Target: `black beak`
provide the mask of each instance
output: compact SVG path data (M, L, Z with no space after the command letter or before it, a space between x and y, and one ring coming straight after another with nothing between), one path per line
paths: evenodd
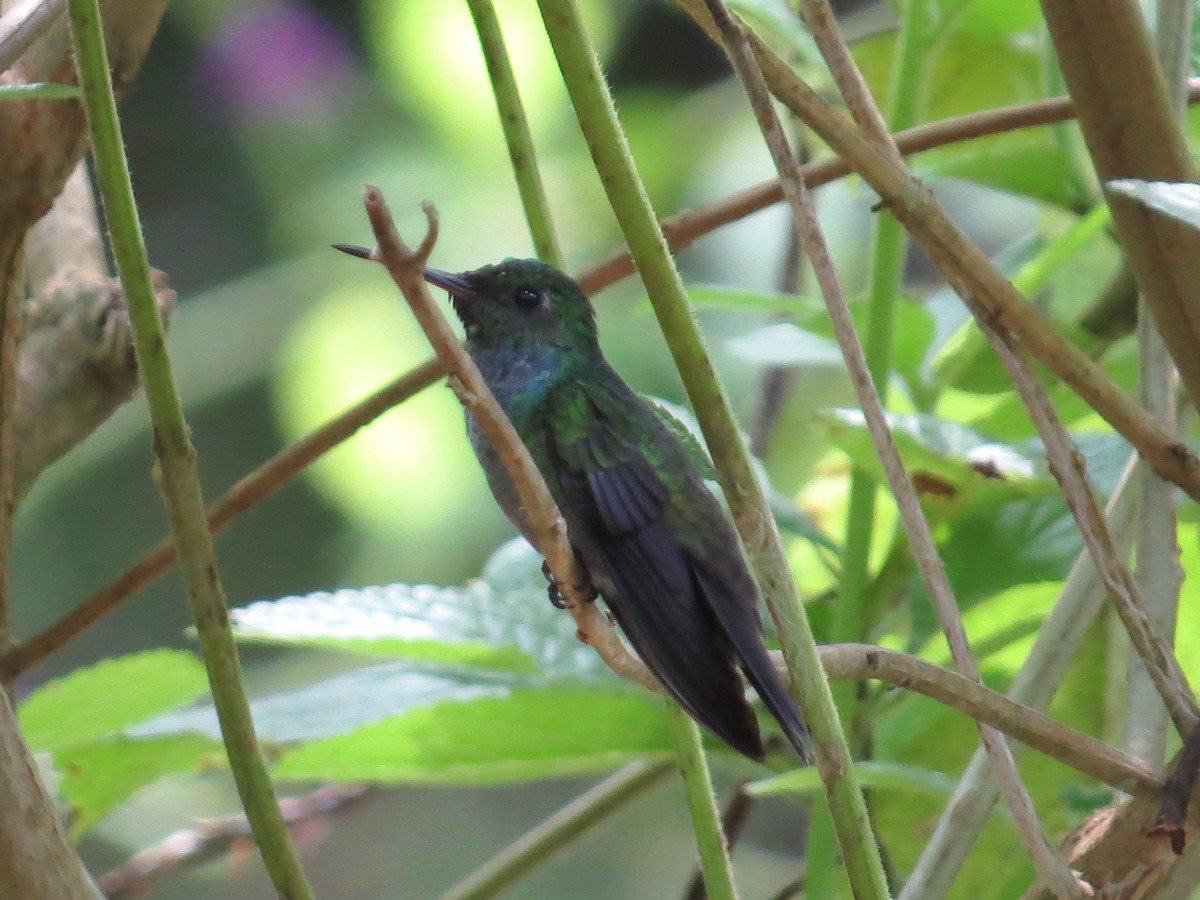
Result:
M435 286L444 289L454 298L470 299L476 297L476 290L467 279L460 275L431 268L425 268L424 277L426 281Z

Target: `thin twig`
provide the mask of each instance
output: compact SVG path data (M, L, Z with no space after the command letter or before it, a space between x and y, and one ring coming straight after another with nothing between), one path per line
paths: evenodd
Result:
M451 374L450 384L461 403L472 413L498 454L519 494L537 543L578 626L578 639L594 648L608 666L619 676L652 689L662 691L653 675L624 645L610 622L584 590L588 582L577 563L566 533L566 526L541 475L522 441L487 387L480 372L457 338L429 293L423 277L424 266L437 238L437 215L431 202L421 204L428 222L428 233L415 251L409 249L400 238L379 188L368 185L364 190L364 205L378 245L371 257L381 263L405 297L443 367Z
M201 822L194 828L175 832L156 844L138 852L121 865L102 876L98 883L107 900L132 900L143 897L158 883L179 873L223 857L251 836L249 823L244 815L233 816ZM306 796L281 799L280 806L284 819L293 830L306 825L326 822L336 816L342 816L357 808L370 797L378 794L378 787L362 785L332 785L321 788Z
M482 900L496 896L561 849L574 841L629 802L657 787L678 771L674 760L654 763L638 762L629 764L548 817L478 869L441 895L440 900Z
M512 168L537 255L543 261L559 269L565 268L538 168L535 148L506 47L493 0L467 0L479 39L498 110Z
M836 680L856 680L877 679L923 695L969 716L977 722L990 726L1078 771L1135 796L1157 799L1162 795L1163 781L1154 768L1097 739L1086 735L955 672L902 652L864 644L837 644L820 647L821 661L830 678Z
M710 14L717 24L725 49L748 95L791 208L799 237L811 262L878 455L908 534L911 548L946 637L955 665L967 679L980 683L980 675L954 597L916 493L888 428L886 414L874 385L834 267L807 190L745 33L719 0L705 0ZM1082 897L1073 877L1048 844L1007 744L999 732L980 724L980 737L989 753L1023 841L1040 875L1061 897ZM854 67L838 35L831 40L831 51L845 58L845 66ZM870 105L869 95L861 102Z
M70 0L71 36L112 246L125 290L141 380L149 403L158 467L157 474L179 552L180 566L191 605L232 772L267 870L281 897L303 900L312 896L280 813L253 726L228 617L228 608L219 578L211 535L207 526L196 458L175 384L129 176L101 24L98 0Z
M24 279L20 277L0 278L0 650L7 650L13 643L11 628L12 599L10 592L10 561L12 545L13 521L16 506L15 485L15 470L17 461L16 436L16 412ZM24 249L22 241L10 247L12 258L0 262L0 272L17 274L23 270Z
M1118 554L1088 477L1083 457L1067 433L1044 387L1033 372L1025 355L1012 342L1012 337L981 314L976 313L999 355L1041 438L1051 470L1059 482L1066 503L1076 521L1085 544L1095 561L1115 609L1178 731L1183 735L1190 734L1200 714L1186 676L1170 646L1153 628L1138 586L1123 558Z
M1165 795L1154 825L1148 834L1169 837L1173 853L1182 855L1186 846L1186 828L1188 807L1200 772L1200 727L1197 727L1187 738L1167 779L1164 790Z
M922 45L927 26L927 0L908 0L902 8L889 79L889 109L886 121L876 104L857 65L846 50L832 8L820 0L801 0L800 11L860 132L898 162L901 158L890 131L914 125L923 89L922 73L927 55ZM876 626L868 595L878 491L878 477L859 464L851 468L846 508L846 528L837 598L831 610L830 635L832 641L865 641ZM887 403L891 383L896 311L903 285L908 239L902 225L885 210L873 222L866 304L867 318L862 340L865 363L881 404ZM834 696L851 733L855 752L871 747L871 724L863 712L861 684L836 686ZM806 888L818 896L831 891L829 864L818 858L809 861ZM816 816L810 826L810 840L820 845L829 841L822 833L829 820ZM877 835L887 872L883 840Z

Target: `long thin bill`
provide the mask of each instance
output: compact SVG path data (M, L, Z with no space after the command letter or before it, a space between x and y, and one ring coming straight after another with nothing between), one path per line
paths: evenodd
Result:
M468 298L475 296L476 292L472 286L463 276L432 268L425 268L423 273L426 281L449 292L452 296Z

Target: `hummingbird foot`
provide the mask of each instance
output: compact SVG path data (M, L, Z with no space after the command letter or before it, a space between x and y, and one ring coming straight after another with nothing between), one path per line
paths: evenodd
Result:
M548 597L551 604L558 609L568 609L568 603L561 590L561 585L554 577L547 561L542 562L542 573L548 583ZM582 588L582 593L585 593L587 602L593 602L598 598L599 594L594 585L589 581Z

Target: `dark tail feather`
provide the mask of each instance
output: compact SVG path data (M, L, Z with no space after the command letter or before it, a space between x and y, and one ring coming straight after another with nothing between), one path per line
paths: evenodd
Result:
M783 731L785 736L804 762L811 764L813 757L809 733L804 725L783 681L777 673L763 644L760 630L749 616L740 615L741 609L720 598L721 585L715 582L699 567L695 567L696 577L700 589L709 600L709 605L733 647L745 675Z
M635 539L612 540L598 550L604 565L590 567L600 583L601 592L621 627L640 656L689 715L709 731L747 757L761 762L764 754L758 723L734 664L734 653L721 626L697 592L687 563L664 524L659 523L639 533ZM607 589L601 573L611 573L612 589Z

